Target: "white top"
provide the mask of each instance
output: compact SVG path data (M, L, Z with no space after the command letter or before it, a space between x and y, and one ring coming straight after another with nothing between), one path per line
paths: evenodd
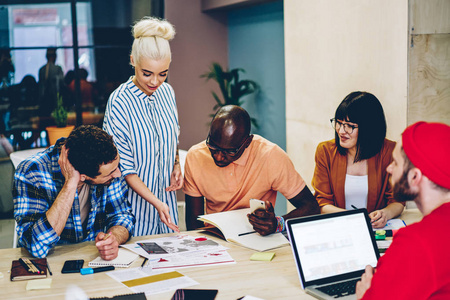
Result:
M345 201L346 209L349 210L354 209L354 207L359 208L367 208L368 188L368 175L358 176L346 174L345 185L344 189L345 193Z
M176 224L178 223L176 192L166 192L165 188L170 186L170 178L174 163L178 141L179 131L178 116L174 92L170 84L164 83L150 96L146 95L134 84L130 78L127 82L122 84L111 94L106 108L103 129L112 135L119 152L120 160L120 169L124 177L131 174L137 174L143 182L157 198L169 206L171 221ZM162 222L156 209L129 187L128 198L132 207L132 211L136 218L134 236L148 235L174 232Z

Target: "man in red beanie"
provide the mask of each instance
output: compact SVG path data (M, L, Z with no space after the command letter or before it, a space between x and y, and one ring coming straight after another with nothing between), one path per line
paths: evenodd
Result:
M393 152L393 161L386 170L390 173L395 197L399 201L414 200L424 217L420 222L413 224L399 230L395 237L393 242L382 258L378 262L376 270L368 266L356 288L357 299L450 299L450 126L439 123L418 122L410 126L403 132L402 139L396 146Z

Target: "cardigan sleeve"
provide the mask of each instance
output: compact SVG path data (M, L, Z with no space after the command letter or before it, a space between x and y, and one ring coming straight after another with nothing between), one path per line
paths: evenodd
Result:
M315 191L314 195L320 207L330 204L335 206L335 199L334 194L330 180L331 175L330 172L330 153L326 149L325 143L320 143L316 149L315 158L315 166L314 175L312 181L312 185Z

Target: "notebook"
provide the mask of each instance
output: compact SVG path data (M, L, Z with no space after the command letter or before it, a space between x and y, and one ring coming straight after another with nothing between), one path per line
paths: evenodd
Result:
M302 288L309 294L319 299L356 299L354 292L356 283L364 272L365 266L370 265L375 267L379 258L379 254L368 214L366 209L358 209L338 213L317 215L287 220L287 230ZM329 285L350 285L349 291L330 292Z
M280 233L274 233L266 236L262 236L255 231L250 223L249 223L247 215L251 213L251 209L248 208L234 210L204 215L199 216L197 219L212 225L219 229L227 241L261 252L281 247L289 244L288 240Z
M22 258L25 260L22 263L18 260L13 260L12 263L10 275L10 280L13 281L29 280L30 279L47 278L47 258L36 259L32 259ZM24 265L25 261L30 262L38 269L39 273L34 272Z
M100 256L93 260L94 261L89 262L89 267L106 266L112 266L124 268L129 267L131 264L139 255L135 253L125 249L121 248L119 248L118 256L115 259L107 261L108 260L103 260Z

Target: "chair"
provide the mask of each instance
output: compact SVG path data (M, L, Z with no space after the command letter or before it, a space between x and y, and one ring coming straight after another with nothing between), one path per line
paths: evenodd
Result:
M14 168L18 168L16 167L25 159L42 151L46 149L47 148L35 148L31 149L19 151L14 152L10 154L10 158L13 164ZM17 247L17 243L18 239L16 228L17 227L17 223L15 220L14 231L13 243L12 247L15 248Z

